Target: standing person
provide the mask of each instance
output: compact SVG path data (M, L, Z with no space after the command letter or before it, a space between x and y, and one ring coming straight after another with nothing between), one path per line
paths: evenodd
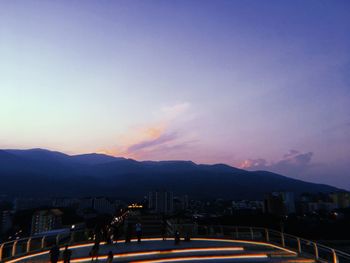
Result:
M63 259L64 263L70 263L70 258L71 260L72 251L68 248L68 244L67 246L66 244L65 249L63 252Z
M167 236L167 227L165 222L164 221L162 225L161 232L162 240L165 241Z
M131 239L131 225L128 223L127 225L125 239L125 243L130 243Z
M113 244L114 238L114 231L112 227L109 227L108 232L108 236L110 244Z
M118 226L115 226L113 229L113 238L116 242L116 245L119 237L119 231Z
M60 252L59 247L56 245L54 245L50 250L49 255L50 253L50 262L53 263L57 263L59 258Z
M175 245L178 245L180 242L180 234L178 230L176 230L175 233L174 242L175 240Z
M91 257L91 262L93 262L95 257L96 261L98 261L99 251L99 241L98 241L96 242L95 242L92 248L90 253Z
M113 255L112 251L109 251L107 258L107 263L112 263L113 261Z
M135 226L136 233L138 242L140 243L141 241L142 230L142 226L140 222L138 222Z

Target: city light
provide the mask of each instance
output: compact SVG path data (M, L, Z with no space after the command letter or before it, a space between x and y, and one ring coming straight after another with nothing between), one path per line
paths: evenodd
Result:
M143 205L137 204L132 204L127 206L129 207L127 208L132 209L139 209L143 208Z
M183 249L163 250L152 251L142 252L136 252L120 254L121 253L117 254L113 257L128 257L149 255L167 253L182 253L197 252L220 251L242 251L245 249L242 247L208 247L206 248L187 248ZM193 238L190 240L197 241L206 241L225 242L234 243L249 244L267 246L282 250L292 254L292 255L296 255L297 253L288 249L271 244L262 242L249 241L241 240L221 239L217 238ZM21 257L8 261L6 261L10 263L19 262L22 260L44 255L50 251L44 251ZM92 247L94 243L89 243L85 244L80 244L69 246L70 249L77 249L81 248ZM143 242L162 241L162 238L146 238L141 240ZM91 257L84 258L74 259L70 262L84 262L91 259ZM125 243L125 240L119 240L113 243ZM106 258L108 256L99 256L100 259ZM137 239L131 239L131 242L137 242ZM101 242L100 245L105 245L107 242ZM59 249L62 251L65 249L63 247ZM169 240L174 240L173 238L169 238Z
M134 263L148 263L169 262L173 262L194 261L212 260L229 259L264 259L269 257L265 254L251 254L249 255L234 255L214 256L195 256L183 257L175 258L157 259L151 260L131 261Z

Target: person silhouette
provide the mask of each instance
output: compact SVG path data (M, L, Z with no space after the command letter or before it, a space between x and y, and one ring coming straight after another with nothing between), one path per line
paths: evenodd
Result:
M142 226L140 222L138 222L135 226L136 233L138 242L140 243L141 241L142 230Z
M112 251L110 251L108 252L107 261L105 262L110 263L114 262L113 261L113 256L114 258Z
M180 234L178 230L176 230L175 233L174 241L177 246L180 242Z
M71 260L72 251L68 248L68 244L67 246L66 244L65 249L63 252L63 262L66 263L70 263L70 258Z
M91 257L91 262L93 262L95 257L96 261L98 261L99 251L99 241L95 241L95 242L92 248L91 249L90 255Z
M52 248L51 248L49 253L50 257L50 262L53 263L57 263L59 259L60 251L58 246L57 245L53 245Z
M131 225L129 224L127 224L125 239L125 243L130 243L131 239Z

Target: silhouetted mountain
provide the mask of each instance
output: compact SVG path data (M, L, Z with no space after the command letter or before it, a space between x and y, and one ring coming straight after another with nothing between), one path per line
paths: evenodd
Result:
M103 154L91 153L90 154L86 154L76 155L71 156L71 159L75 161L80 163L85 164L93 165L106 163L111 162L122 159L125 159L123 158L119 158Z
M65 161L70 159L70 156L56 151L51 151L44 149L37 148L33 149L23 150L14 149L16 150L9 149L11 150L4 150L7 152L17 156L20 157L33 160L48 161Z
M165 189L173 191L177 194L187 194L196 198L248 198L261 199L264 193L275 191L291 191L296 193L309 192L330 192L339 190L331 186L306 182L290 178L274 173L263 171L250 172L223 164L207 165L198 165L190 161L148 161L140 162L130 159L120 158L99 154L88 154L71 156L62 153L39 149L29 150L0 150L0 168L1 186L0 193L12 195L35 196L72 196L95 195L107 195L125 198L142 198L148 191L158 189Z

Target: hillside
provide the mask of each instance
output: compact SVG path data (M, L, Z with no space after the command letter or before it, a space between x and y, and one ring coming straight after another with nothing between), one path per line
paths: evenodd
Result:
M120 158L96 153L72 156L57 152L41 149L32 149L30 150L0 150L0 175L2 183L0 193L15 196L69 196L102 195L124 198L142 198L149 190L162 189L170 190L177 194L188 194L192 197L199 198L261 199L265 193L273 191L291 191L296 193L309 192L330 192L339 190L331 186L301 181L266 171L260 171L250 172L223 164L208 165L196 164L190 161L162 161L158 162L150 161L141 162L130 159Z

